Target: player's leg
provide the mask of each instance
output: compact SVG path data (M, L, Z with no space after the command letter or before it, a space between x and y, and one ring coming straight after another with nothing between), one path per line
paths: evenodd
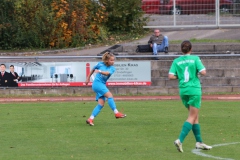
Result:
M113 111L115 115L116 118L122 118L126 117L126 114L123 114L118 111L116 107L116 105L112 94L109 90L108 92L103 95L108 98L108 103L110 107Z
M194 122L198 114L198 109L195 108L189 105L189 103L190 97L186 95L180 95L183 103L184 104L187 109L188 107L189 114L187 119L183 124L182 129L177 140L174 143L177 148L179 152L183 152L182 145L182 144L184 140L188 134L192 129L192 125Z
M194 134L196 141L196 142L200 142L201 144L202 140L201 133L198 117L198 113L197 116L193 122L193 125L192 130ZM200 95L198 96L191 96L189 100L189 104L192 106L193 106L199 110L200 109L201 101L201 97Z
M203 143L201 134L201 130L199 122L199 117L198 114L194 122L193 123L192 130L196 140L196 148L199 149L209 150L213 147L207 145ZM194 107L200 109L201 101L201 96L192 96L191 100L192 99L190 102L192 106L196 106Z
M203 143L201 135L201 130L200 125L198 119L197 117L197 119L194 123L192 129L193 132L196 140L196 149L199 149L208 150L212 149L212 146L207 145Z
M91 115L86 122L88 124L91 126L95 125L94 124L93 121L95 117L99 114L102 108L104 107L105 99L104 97L99 97L98 100L98 104L97 105L93 110Z
M96 100L98 103L93 110L91 115L86 121L86 123L90 125L91 126L95 125L94 124L93 121L95 117L99 114L104 105L105 101L105 97L103 96L104 92L103 92L106 87L104 84L100 83L94 82L92 86L93 91L96 93Z
M200 127L198 118L198 114L195 120L194 119L192 130L194 134L196 141L197 142L203 143L202 142L202 140ZM201 97L200 95L198 96L192 96L190 102L191 105L196 107L196 108L200 109L201 101Z
M198 142L202 143L201 131L199 122L198 121L198 116L197 119L194 121L192 129L194 135L196 140L196 142Z
M192 125L197 117L198 113L198 109L191 106L189 103L191 96L188 96L185 95L181 96L182 101L185 106L188 110L188 117L186 121L184 123L182 127L182 129L179 136L180 141L182 144L185 138L192 129Z
M94 109L90 117L92 119L93 119L99 114L101 110L104 106L105 100L104 101L103 97L102 97L98 99L98 103L96 107Z
M182 144L184 140L188 134L192 129L192 125L194 121L195 120L198 113L198 109L195 108L191 106L189 106L188 111L189 109L189 114L187 119L184 123L182 127L182 129L177 140L174 143L177 148L179 152L183 152L182 145Z

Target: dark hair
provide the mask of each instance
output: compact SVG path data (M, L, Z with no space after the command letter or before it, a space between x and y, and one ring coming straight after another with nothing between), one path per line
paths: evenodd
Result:
M6 65L5 64L1 64L2 67L2 65L6 67Z
M9 66L14 68L14 65L11 65Z
M186 40L184 40L181 44L181 51L185 54L189 52L190 50L191 52L192 46L192 45L190 41Z

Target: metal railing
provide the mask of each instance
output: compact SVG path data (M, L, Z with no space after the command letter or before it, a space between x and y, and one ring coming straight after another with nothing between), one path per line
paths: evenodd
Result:
M1 59L4 60L26 60L24 61L30 60L34 60L37 62L42 59L43 60L49 59L54 60L60 60L60 59L68 60L75 59L73 60L80 59L84 59L95 58L100 59L103 57L101 56L33 56L29 57L23 56L15 56L17 57L11 56L1 56ZM182 56L180 55L119 55L121 56L116 55L115 57L118 58L152 58L157 57L162 58L172 58ZM240 54L193 54L200 57L240 57Z

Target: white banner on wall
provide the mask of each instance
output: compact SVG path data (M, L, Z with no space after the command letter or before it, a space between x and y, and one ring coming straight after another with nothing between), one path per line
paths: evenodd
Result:
M85 81L87 76L90 72L93 67L98 62L22 62L20 63L6 63L6 71L10 72L9 71L10 65L14 65L15 71L23 78L18 84L19 87L40 87L47 86L51 87L58 86L86 86ZM116 69L115 73L111 76L106 85L118 85L122 86L143 85L151 85L151 61L131 61L133 62L125 61L119 61L114 64Z

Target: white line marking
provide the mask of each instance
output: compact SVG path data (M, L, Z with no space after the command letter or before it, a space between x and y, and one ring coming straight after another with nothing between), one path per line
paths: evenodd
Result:
M193 149L192 152L193 153L200 156L207 157L215 159L224 160L235 160L230 158L226 158L218 157L214 156L203 153L202 153L200 149ZM217 147L224 146L228 145L239 144L240 142L232 142L234 143L230 143L220 144L212 145L212 147Z

